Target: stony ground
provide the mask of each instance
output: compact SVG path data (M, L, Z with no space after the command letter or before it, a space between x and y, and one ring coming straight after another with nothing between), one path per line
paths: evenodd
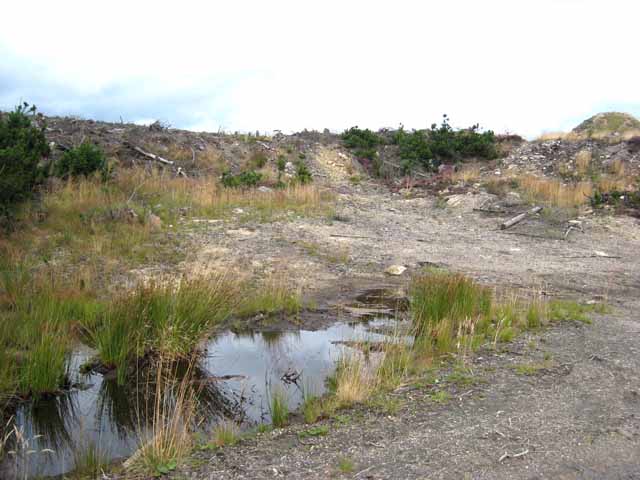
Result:
M338 291L388 281L383 271L392 264L408 267L398 283L423 265L436 264L471 275L483 282L516 290L535 289L553 297L566 296L583 301L605 301L612 306L612 313L594 317L594 324L561 324L540 334L520 338L505 351L481 351L471 362L473 384L444 383L451 393L451 400L441 405L431 399L432 387L402 389L393 395L401 407L392 413L366 408L346 412L338 421L332 419L328 435L300 440L297 433L306 427L298 425L262 435L214 453L198 454L185 467L174 473L174 478L358 478L379 479L438 478L493 479L625 479L640 478L640 224L636 218L586 216L580 219L583 231L572 231L565 239L566 219L546 214L502 233L497 227L502 218L472 210L487 199L483 194L460 196L445 204L432 198L405 198L372 184L353 185L348 179L344 158L329 147L318 147L312 161L318 180L337 194L337 211L331 218L303 219L258 225L233 222L196 223L189 231L196 248L182 267L187 271L228 267L262 274L284 270L304 288L307 295L328 303L340 298ZM540 366L529 376L514 366L529 364Z

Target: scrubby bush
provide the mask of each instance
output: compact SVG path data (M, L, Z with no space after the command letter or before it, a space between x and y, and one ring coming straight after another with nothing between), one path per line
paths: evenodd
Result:
M83 176L87 177L99 172L105 178L108 172L107 165L107 161L104 153L101 148L88 142L83 142L82 144L65 152L55 166L55 175L63 178Z
M381 138L375 133L368 129L360 129L356 126L347 130L341 135L345 146L350 149L354 150L354 154L359 157L372 160L376 155L376 148L381 142Z
M13 206L27 197L32 193L34 186L45 177L46 173L44 169L39 166L40 161L49 154L49 148L44 135L44 126L36 127L32 121L36 114L36 108L25 103L11 112L0 116L0 218L9 215Z
M223 185L229 188L248 187L255 186L259 183L262 178L262 174L253 170L249 170L235 175L228 171L223 173L221 180Z
M480 127L476 124L467 129L455 130L450 126L448 118L445 114L440 126L433 124L430 129L406 131L401 127L391 134L390 142L398 147L398 152L404 173L411 171L416 165L427 169L432 170L442 163L449 163L472 158L495 159L498 155L497 139L492 131L480 132ZM382 135L356 127L352 127L344 132L342 136L345 146L353 150L356 156L373 161L374 170L376 169L377 147L386 142L383 136L386 132L381 130Z

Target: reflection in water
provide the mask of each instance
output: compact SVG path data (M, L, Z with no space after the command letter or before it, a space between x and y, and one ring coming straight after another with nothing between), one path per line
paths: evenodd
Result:
M291 332L269 331L239 335L229 332L219 335L207 344L207 353L196 366L191 365L192 385L198 404L199 417L205 419L204 428L210 428L222 418L231 419L245 426L269 420L269 391L281 390L293 411L303 400L303 389L317 396L325 392L325 379L332 374L337 360L346 346L340 342L352 340L383 340L385 336L377 331L393 322L386 320L371 320L366 323L336 324L324 330ZM10 480L27 471L30 477L60 475L73 469L74 453L95 444L112 459L126 458L136 449L140 432L151 418L157 398L155 369L140 365L124 385L118 385L115 379L96 374L80 375L77 369L95 353L81 346L73 356L70 367L76 381L86 386L62 396L23 404L15 411L13 423L29 442L28 448L38 453L20 456L17 463L10 457L0 464L0 478ZM188 363L172 365L179 374L189 368Z

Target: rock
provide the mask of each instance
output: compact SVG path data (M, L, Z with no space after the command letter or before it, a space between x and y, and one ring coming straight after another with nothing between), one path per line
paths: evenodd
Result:
M263 193L268 193L273 192L273 189L265 186L260 186L257 190Z
M385 270L385 274L397 276L401 275L405 272L407 268L405 266L401 265L393 265L389 267Z
M517 206L522 204L523 202L520 195L516 192L511 191L507 193L503 202L504 206Z
M147 223L150 227L152 230L157 231L161 229L162 227L162 221L159 216L156 215L152 213L150 213L147 218Z

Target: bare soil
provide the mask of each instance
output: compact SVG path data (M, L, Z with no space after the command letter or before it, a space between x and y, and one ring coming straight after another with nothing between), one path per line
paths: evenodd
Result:
M518 339L504 350L479 352L470 362L474 380L470 385L446 382L446 371L440 373L443 387L452 397L442 404L432 401L433 387L406 386L391 395L401 406L393 413L367 406L344 412L340 420L327 420L329 434L301 440L297 434L309 427L300 424L260 435L214 453L197 453L173 478L337 478L400 479L416 478L515 479L640 479L640 280L640 223L634 218L587 215L581 218L583 230L564 235L566 223L553 215L534 218L503 233L497 226L505 218L472 210L486 200L486 194L464 194L449 206L432 198L405 198L373 183L354 185L349 181L350 162L335 147L316 146L311 159L316 178L338 194L336 215L329 219L301 219L258 225L234 225L234 220L201 225L191 233L198 248L182 267L187 271L224 266L261 274L283 270L323 306L334 307L343 303L364 286L391 284L402 288L411 272L425 265L437 265L468 274L483 282L516 291L541 291L550 297L569 297L581 301L605 301L613 307L610 314L593 316L593 325L566 323ZM401 277L390 278L383 271L395 263L409 268ZM338 466L345 457L354 463L351 472L343 472ZM534 365L534 371L524 375L517 365Z

